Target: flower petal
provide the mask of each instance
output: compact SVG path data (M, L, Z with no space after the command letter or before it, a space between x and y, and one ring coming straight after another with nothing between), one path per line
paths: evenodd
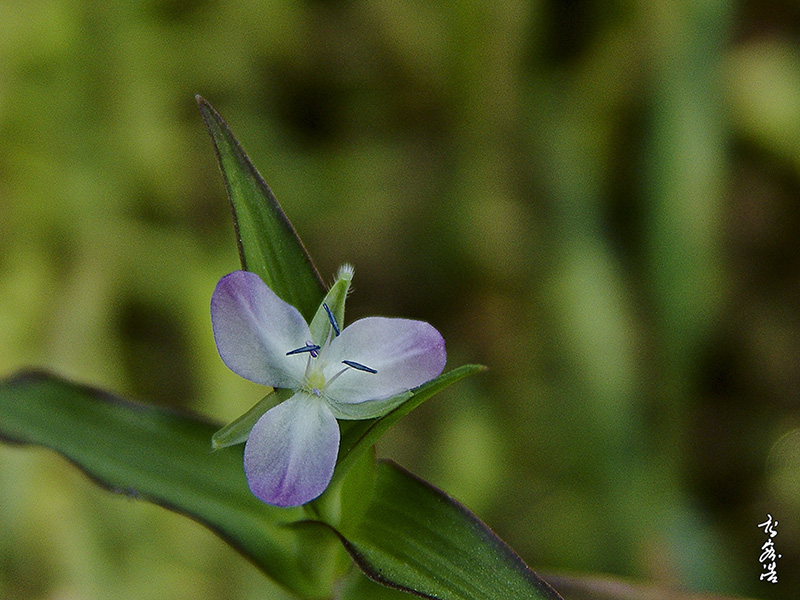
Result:
M223 361L231 370L250 381L275 387L296 388L301 384L307 358L304 354L289 356L285 353L305 345L310 338L309 328L298 310L278 297L254 272L236 271L222 278L216 286L211 302L211 318L217 349Z
M327 488L333 474L339 446L339 429L336 420L325 402L319 398L303 393L299 393L265 413L252 429L244 450L244 469L250 488L254 495L266 503L281 507L298 506L313 500Z
M326 396L339 403L358 403L370 400L386 399L418 386L439 375L443 370L446 360L445 343L440 333L428 323L414 320L378 317L370 317L356 321L347 327L333 340L325 357L330 363L340 363L345 360L369 367L377 373L351 368L340 376L325 389ZM345 364L331 364L326 374L329 378Z

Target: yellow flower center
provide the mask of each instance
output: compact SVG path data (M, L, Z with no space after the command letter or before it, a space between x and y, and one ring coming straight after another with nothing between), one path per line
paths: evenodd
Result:
M312 369L312 370L307 377L306 381L307 389L316 395L320 395L321 390L324 388L326 382L325 377L321 369Z

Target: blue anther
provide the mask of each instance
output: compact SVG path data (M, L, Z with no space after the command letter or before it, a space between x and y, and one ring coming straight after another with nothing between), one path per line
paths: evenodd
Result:
M308 352L315 358L318 356L318 351L320 350L320 346L315 344L307 343L307 345L288 352L287 351L286 356Z
M358 370L374 374L376 374L377 370L371 368L357 362L346 360L341 361L348 366Z
M341 333L336 319L331 310L326 303L323 303L323 307L326 312L335 334L337 336Z

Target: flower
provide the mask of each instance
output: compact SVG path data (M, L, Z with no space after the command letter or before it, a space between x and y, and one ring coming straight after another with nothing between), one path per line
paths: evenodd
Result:
M211 302L211 316L216 345L223 362L235 373L253 382L294 392L289 398L265 412L250 430L244 452L244 469L251 491L265 503L285 507L302 505L316 498L328 487L336 464L340 435L336 419L366 419L381 416L409 397L409 390L438 376L444 368L446 356L443 338L431 324L414 320L378 317L361 318L340 331L336 313L343 317L344 299L353 272L351 267L345 267L309 326L296 308L280 299L254 272L236 271L222 278L216 286Z

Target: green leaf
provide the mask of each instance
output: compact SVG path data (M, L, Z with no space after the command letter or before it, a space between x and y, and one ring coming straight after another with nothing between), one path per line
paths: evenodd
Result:
M536 575L517 555L468 509L436 488L412 475L392 462L384 461L379 464L373 497L365 515L351 531L339 531L343 544L361 570L369 577L380 583L425 597L446 600L514 600L518 599L563 600L547 583Z
M555 599L559 598L473 514L440 491L390 463L381 463L373 477L372 456L351 451L362 442L371 447L371 438L392 423L377 419L350 448L349 459L359 482L351 478L336 483L343 486L343 499L359 495L360 510L343 514L336 535L330 526L308 519L310 508L279 509L259 502L249 491L243 472L241 448L225 448L212 453L208 443L217 426L198 417L130 402L98 390L68 382L44 373L27 372L0 383L0 437L10 441L52 448L74 463L98 483L114 491L147 500L189 516L209 527L282 585L303 598L330 597L335 579L341 572L339 539L362 570L379 582L432 597L456 600L479 600L490 597ZM421 387L413 403L481 367L467 366Z
M325 287L310 257L275 197L234 136L227 124L206 100L196 96L200 111L213 141L232 209L242 268L257 273L272 290L286 302L296 307L309 323L325 294Z
M211 439L211 445L214 450L246 442L250 432L258 420L271 408L290 397L293 392L292 390L277 390L273 389L261 400L245 413L224 427L214 433Z
M413 392L406 391L389 398L375 401L370 401L359 403L346 403L329 400L329 405L335 417L340 420L375 420L384 416L409 400L414 396Z
M370 579L360 570L354 568L343 580L340 589L340 593L339 600L411 600L412 596L405 592L379 584Z
M98 483L114 491L150 501L186 515L204 524L236 548L276 581L303 598L321 598L330 596L336 572L335 558L341 551L337 538L329 531L292 528L291 524L307 516L303 508L279 509L262 503L251 494L243 472L241 447L211 451L210 440L218 426L202 419L155 407L135 404L101 391L67 382L45 373L27 372L0 383L0 437L19 443L40 445L53 449L74 463Z
M472 364L459 367L432 380L413 390L409 399L387 414L379 418L367 420L340 421L341 438L339 455L336 470L334 474L334 483L346 473L353 461L357 460L360 454L368 450L397 422L429 398L458 381L472 374L485 370L485 366Z
M405 415L435 394L463 378L485 369L482 365L465 365L438 377L409 392L396 396L397 402L405 402L379 418L348 421L339 421L341 436L340 447L335 471L328 489L322 496L308 505L326 523L337 526L343 523L357 521L366 509L366 501L370 496L375 476L368 477L368 484L353 466L364 461L368 454L373 463L374 445L383 434ZM360 480L363 485L357 486L357 492L346 499L340 498L339 491L344 481L349 479Z

